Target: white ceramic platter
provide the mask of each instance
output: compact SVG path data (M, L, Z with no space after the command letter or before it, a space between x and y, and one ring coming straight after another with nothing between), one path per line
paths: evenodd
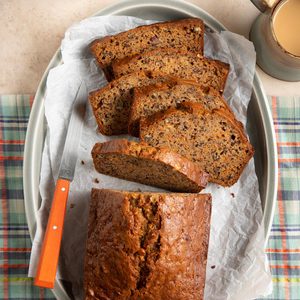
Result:
M277 154L274 129L268 101L257 73L255 73L252 97L249 105L247 127L251 142L255 149L255 165L258 178L263 211L264 213L265 241L267 241L271 227L274 211L277 192ZM29 121L25 145L23 177L26 215L31 238L33 239L35 233L37 213L40 203L39 190L39 179L41 159L45 132L44 101L46 89L46 81L49 70L61 64L62 60L60 50L58 50L53 57L48 66L42 78L37 91ZM198 17L204 20L205 24L213 30L219 32L226 29L222 24L200 8L196 6L182 1L174 0L166 0L162 1L156 0L124 0L100 11L95 15L122 15L133 16L146 19L159 20L168 20L189 17ZM63 282L57 280L53 292L58 300L70 299Z

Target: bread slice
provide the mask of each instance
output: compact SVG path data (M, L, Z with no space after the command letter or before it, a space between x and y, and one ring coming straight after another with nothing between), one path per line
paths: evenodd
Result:
M170 74L176 77L195 81L202 85L211 87L222 93L224 89L229 70L229 65L221 61L209 59L189 51L168 48L166 49L158 49L134 56L130 58L125 58L118 62L112 64L113 73L116 79L124 75L140 70L156 71Z
M131 105L132 104L133 88L165 81L168 80L168 75L150 72L139 71L134 73L129 74L111 82L104 87L89 94L89 100L100 131L103 135L116 135L128 133L128 124Z
M173 152L168 149L164 149L150 146L145 143L139 143L123 139L119 140L114 140L103 143L98 143L93 147L92 154L94 165L97 171L104 174L124 179L162 188L173 191L188 192L198 192L206 186L208 178L207 174L201 170L199 166L178 154Z
M157 112L166 110L170 108L174 107L183 102L194 102L202 104L204 108L208 110L219 109L224 109L232 113L228 105L221 95L217 91L212 88L202 86L194 82L180 79L176 80L165 81L166 82L138 88L134 88L133 99L129 120L129 133L135 136L139 136L139 121L141 117L147 117Z
M217 109L210 112L206 110L198 103L192 103L184 102L179 109L172 108L164 113L159 113L147 119L141 120L140 127L140 136L142 140L151 145L157 147L167 147L197 163L201 169L205 170L210 175L209 181L225 186L230 186L237 181L246 165L254 153L253 147L249 142L240 125L227 110Z
M178 48L203 54L204 34L204 24L202 20L197 18L190 18L186 19L157 23L150 25L141 26L112 36L109 36L93 41L89 48L97 60L101 68L108 68L113 61L154 49L167 47Z
M153 193L93 189L91 193L85 261L84 266L84 287L86 294L86 299L140 299L163 300L168 299L185 300L189 299L198 300L204 299L204 291L209 240L211 211L212 202L210 194Z

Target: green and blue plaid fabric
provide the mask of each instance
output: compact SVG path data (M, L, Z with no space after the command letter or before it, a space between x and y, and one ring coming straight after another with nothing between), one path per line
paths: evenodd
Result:
M273 276L274 292L266 299L295 300L300 300L300 97L269 97L270 101L276 135L278 156L279 172L279 176L277 202L272 228L266 251L268 255Z
M0 188L1 192L0 221L0 299L54 299L51 291L38 288L33 286L32 281L27 275L31 247L31 243L25 217L22 174L24 142L33 96L27 95L6 95L0 97ZM273 225L268 245L266 251L269 257L271 270L273 275L274 291L267 299L282 300L300 300L300 167L300 97L269 97L276 131L279 162L279 182L278 197Z
M27 225L24 206L23 185L23 177L22 170L24 145L26 132L33 96L27 95L6 95L0 97L0 185L1 195L0 218L0 299L55 299L51 291L35 287L31 278L27 277L31 248L31 242Z

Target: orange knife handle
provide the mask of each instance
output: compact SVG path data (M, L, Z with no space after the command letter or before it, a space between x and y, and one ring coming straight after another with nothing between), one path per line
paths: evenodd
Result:
M48 288L54 288L54 284L56 273L58 261L63 230L64 219L65 215L70 183L70 181L63 179L58 179L56 185L55 191L53 199L50 213L46 230L43 243L38 266L34 283L36 286Z

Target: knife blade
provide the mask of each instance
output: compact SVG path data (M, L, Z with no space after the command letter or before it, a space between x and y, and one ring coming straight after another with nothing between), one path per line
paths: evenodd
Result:
M69 124L66 138L63 153L59 170L59 178L63 178L72 181L74 176L77 159L77 155L78 151L80 138L82 130L86 106L87 96L86 88L84 84L81 84L76 97L73 108L72 113Z
M50 213L44 238L34 283L37 286L48 288L53 288L55 279L60 249L62 234L70 183L73 180L77 161L78 151L85 113L87 98L87 92L85 84L82 82L79 87L74 102L66 136L64 147L54 194Z

